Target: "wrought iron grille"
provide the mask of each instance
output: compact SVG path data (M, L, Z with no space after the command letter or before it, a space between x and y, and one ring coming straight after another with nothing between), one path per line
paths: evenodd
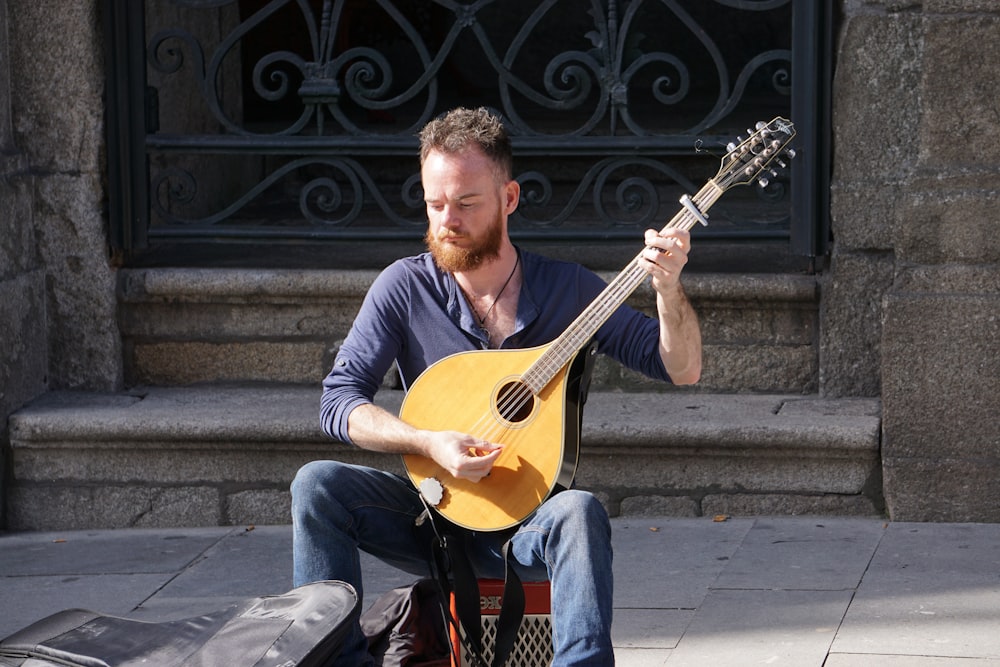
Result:
M522 202L511 223L514 237L556 239L635 237L636 231L670 219L681 195L696 191L716 170L725 145L759 120L791 115L800 127L800 142L820 147L823 124L815 109L822 83L814 78L822 58L823 3L810 0L277 0L106 0L109 76L109 163L115 243L126 250L179 240L219 239L270 240L420 238L425 221L417 160L417 131L433 116L456 105L489 106L502 115L514 139L516 176L522 185ZM733 238L800 238L803 255L822 252L823 222L814 202L819 150L764 185L729 194L712 209L712 225L700 235ZM796 188L812 197L793 214ZM796 114L809 113L805 136Z

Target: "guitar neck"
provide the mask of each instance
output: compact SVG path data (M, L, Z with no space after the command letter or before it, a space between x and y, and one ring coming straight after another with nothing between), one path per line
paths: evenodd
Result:
M521 380L537 395L591 338L610 317L644 281L648 275L640 263L642 251L629 263L585 309L523 375ZM703 215L725 191L710 179L706 184L690 201ZM689 230L700 221L699 216L685 205L662 230L677 229Z

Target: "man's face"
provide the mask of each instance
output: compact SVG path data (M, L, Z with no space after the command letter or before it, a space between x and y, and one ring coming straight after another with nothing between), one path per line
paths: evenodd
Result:
M473 270L482 264L496 258L506 237L506 218L516 207L519 190L515 182L501 184L491 161L477 149L469 149L457 154L449 154L433 151L426 156L421 171L428 221L428 226L425 241L440 269L451 272Z

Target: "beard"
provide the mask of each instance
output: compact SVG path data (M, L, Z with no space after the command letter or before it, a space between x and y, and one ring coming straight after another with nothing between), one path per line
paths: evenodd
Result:
M498 212L497 216L487 229L483 237L473 242L469 247L460 247L453 244L444 242L433 236L429 229L425 236L424 241L438 267L443 271L453 273L473 270L479 267L484 263L498 258L503 239L502 214Z

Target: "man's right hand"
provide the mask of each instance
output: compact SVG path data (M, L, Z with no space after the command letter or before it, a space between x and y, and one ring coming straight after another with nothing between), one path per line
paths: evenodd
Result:
M489 474L493 466L503 449L502 445L497 444L455 431L443 431L432 434L429 454L432 459L447 472L456 478L477 482Z

